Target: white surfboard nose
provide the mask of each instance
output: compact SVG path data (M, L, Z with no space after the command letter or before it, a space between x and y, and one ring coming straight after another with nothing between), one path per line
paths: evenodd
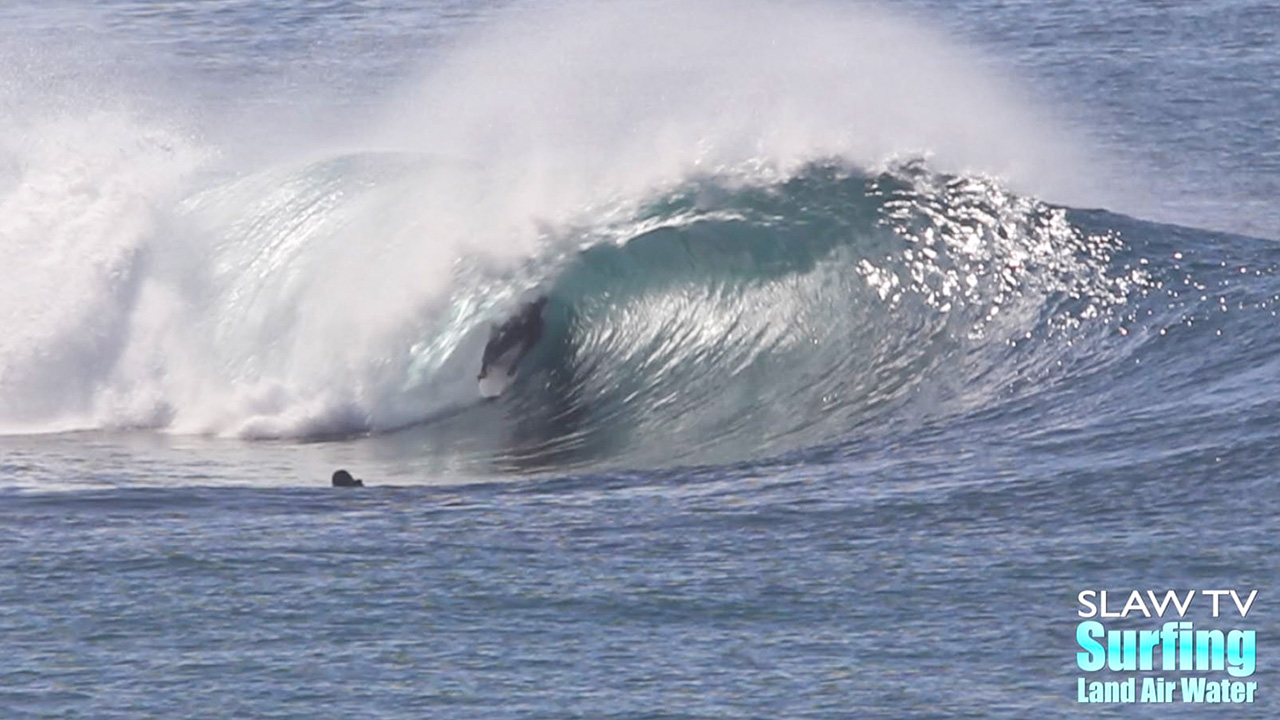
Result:
M479 378L479 391L481 396L488 398L496 397L506 390L514 381L515 362L520 358L521 347L513 347L498 357L485 369L483 377Z
M478 381L479 394L485 398L493 398L502 394L514 381L514 376L508 375L505 368L500 368L496 367L491 367L487 375Z

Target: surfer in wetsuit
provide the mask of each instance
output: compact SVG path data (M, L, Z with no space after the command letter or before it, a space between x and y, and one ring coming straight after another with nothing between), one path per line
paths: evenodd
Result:
M520 361L526 356L542 337L544 329L542 311L548 300L546 296L542 296L523 305L518 312L502 324L491 329L490 337L483 354L481 369L477 379L482 380L487 377L492 366L514 351L515 355L507 366L507 376L513 376Z
M362 479L355 479L347 470L341 469L334 472L332 476L332 487L364 487Z

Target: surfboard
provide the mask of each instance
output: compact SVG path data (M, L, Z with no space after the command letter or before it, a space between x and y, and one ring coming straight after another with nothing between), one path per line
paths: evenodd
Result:
M502 394L515 380L514 373L508 373L519 356L519 348L512 348L498 358L491 364L485 377L478 381L479 394L485 398L495 398Z
M484 398L495 398L499 396L511 385L514 380L512 376L507 375L505 369L496 368L492 368L489 374L478 382L479 395Z

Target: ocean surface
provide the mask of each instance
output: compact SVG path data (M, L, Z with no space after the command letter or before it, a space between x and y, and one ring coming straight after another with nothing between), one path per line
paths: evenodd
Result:
M786 2L285 0L61 0L0 6L0 720L39 718L1258 718L1280 715L1280 525L1280 7L1256 0ZM1202 668L1091 673L1079 667L1080 592L1109 590L1117 612L1133 590L1200 592L1186 619L1199 628L1256 632L1256 671L1244 678ZM1256 681L1253 704L1082 703L1076 682L1136 677ZM546 332L500 399L481 401L475 379L489 330L533 297L547 296ZM1250 612L1210 615L1209 590L1258 591ZM1107 627L1155 631L1166 619L1132 614ZM364 479L365 488L330 488L338 467Z

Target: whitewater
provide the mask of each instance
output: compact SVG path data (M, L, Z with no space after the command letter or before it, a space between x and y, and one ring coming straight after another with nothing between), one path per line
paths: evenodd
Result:
M1077 705L1073 597L1089 588L1257 588L1257 710L1271 706L1276 681L1274 539L1280 277L1274 40L1280 15L1257 1L1052 8L1020 3L707 2L151 3L111 0L0 9L0 521L0 636L19 662L0 672L0 705L16 717L295 717L330 708L346 717L937 717L1198 717L1198 706ZM546 332L500 399L480 399L475 380L490 328L544 295ZM365 478L366 489L328 488L337 467Z

